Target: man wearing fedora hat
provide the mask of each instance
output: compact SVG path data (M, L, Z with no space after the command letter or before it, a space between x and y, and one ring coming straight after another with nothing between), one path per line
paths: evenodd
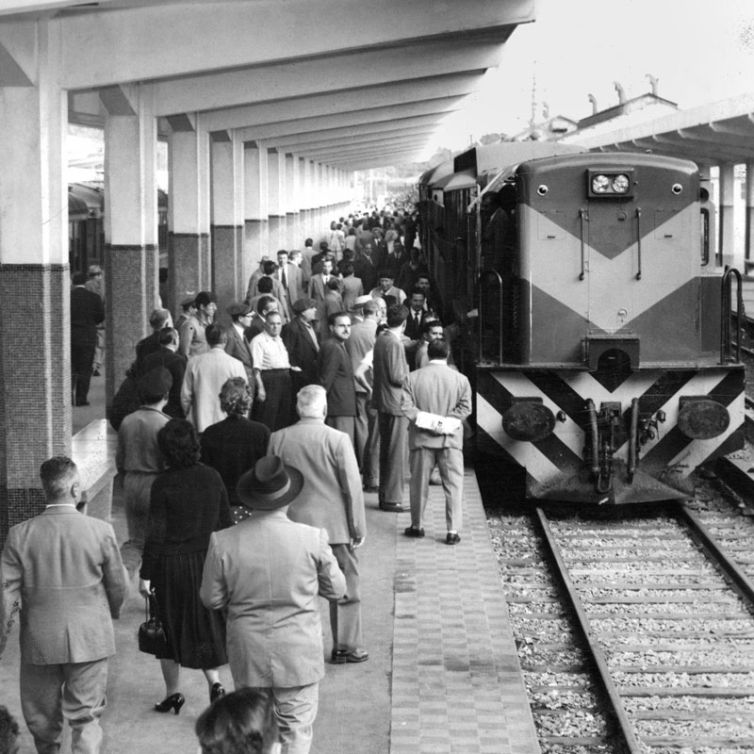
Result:
M236 688L246 687L271 689L283 754L307 754L311 746L313 725L318 705L318 685L324 674L322 633L317 596L336 601L345 594L345 580L329 546L327 532L323 529L292 521L287 514L289 506L301 492L304 484L303 473L274 456L265 456L240 478L237 487L239 500L253 512L251 516L235 526L212 534L204 566L200 597L207 608L218 610L227 609L227 646L230 669Z

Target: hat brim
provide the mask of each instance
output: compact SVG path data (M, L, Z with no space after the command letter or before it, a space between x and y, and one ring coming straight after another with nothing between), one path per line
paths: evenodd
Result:
M262 493L255 493L237 487L237 493L243 505L248 509L265 511L276 509L288 504L299 495L303 487L304 481L303 475L297 468L285 464L285 469L289 479L290 485L288 490L283 496L272 498Z

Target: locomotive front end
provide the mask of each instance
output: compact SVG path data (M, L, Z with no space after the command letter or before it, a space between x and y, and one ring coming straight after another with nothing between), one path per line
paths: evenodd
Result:
M514 175L516 200L508 215L515 228L515 242L497 256L500 286L480 290L482 328L492 320L483 310L501 312L502 352L479 360L476 376L477 445L480 450L505 456L524 471L528 498L603 504L642 503L689 496L688 475L702 463L743 445L744 374L742 365L732 362L721 340L721 324L730 313L721 303L722 270L714 268L702 246L698 169L693 163L654 155L634 154L583 154L537 160L521 165Z

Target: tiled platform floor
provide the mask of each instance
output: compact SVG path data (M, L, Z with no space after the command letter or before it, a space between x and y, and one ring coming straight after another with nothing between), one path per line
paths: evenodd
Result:
M540 752L521 676L506 604L503 597L475 474L467 469L465 480L464 527L459 545L446 546L444 500L441 487L431 487L425 526L425 539L407 539L399 528L396 552L392 701L391 754L475 752L493 754Z

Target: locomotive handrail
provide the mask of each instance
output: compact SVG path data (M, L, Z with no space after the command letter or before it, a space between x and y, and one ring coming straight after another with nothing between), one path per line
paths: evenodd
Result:
M478 281L478 294L477 299L479 303L478 310L478 335L479 347L478 360L480 364L484 361L483 354L484 312L484 298L482 289L482 285L485 278L494 275L497 280L499 308L498 337L499 337L496 363L501 363L503 354L503 281L501 275L493 269L483 271L479 276Z
M637 242L638 270L635 278L640 281L642 277L642 267L641 244L641 208L636 208Z
M720 363L724 364L730 360L731 294L731 278L735 276L737 284L737 302L736 319L737 323L736 348L736 361L740 363L741 343L741 323L744 311L743 300L742 277L740 272L735 268L727 267L724 272L721 283L721 328Z
M589 221L588 210L581 207L579 211L580 225L580 242L581 264L581 269L578 280L583 281L585 277L585 223Z
M702 261L701 266L708 266L710 259L710 245L709 241L710 221L710 213L707 208L703 208L700 210L702 219Z

